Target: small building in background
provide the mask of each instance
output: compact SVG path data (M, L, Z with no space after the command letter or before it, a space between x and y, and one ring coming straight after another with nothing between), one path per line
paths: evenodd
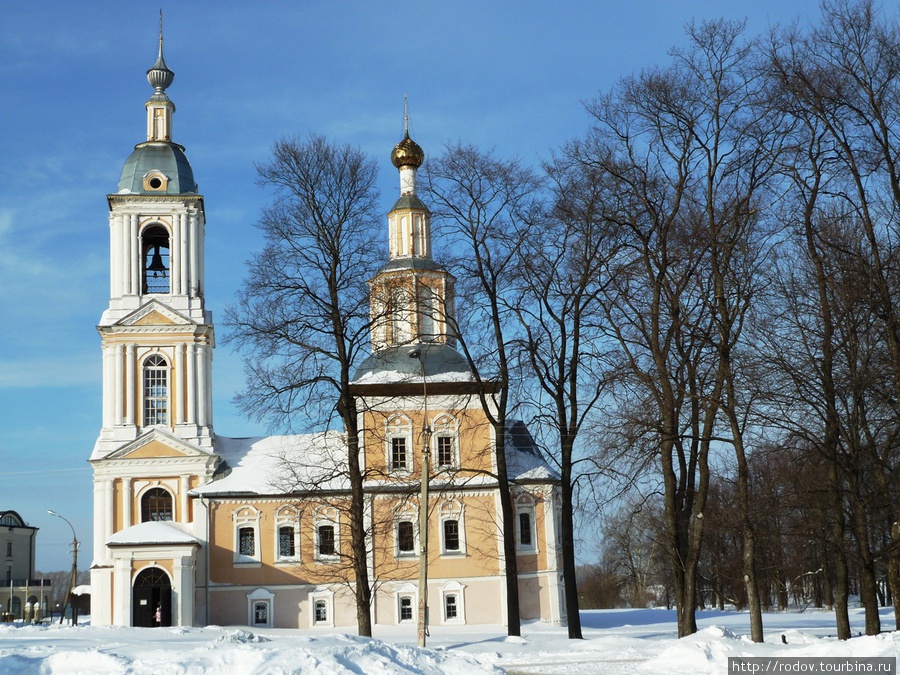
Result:
M17 620L32 621L39 620L47 614L52 583L50 579L36 579L34 572L36 537L38 528L26 524L22 517L14 510L0 511L0 553L4 564L0 571L3 583L0 593L0 607L3 621L7 622Z

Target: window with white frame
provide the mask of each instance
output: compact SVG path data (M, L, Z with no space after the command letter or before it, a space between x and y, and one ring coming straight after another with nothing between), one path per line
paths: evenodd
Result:
M394 596L395 600L396 624L415 622L417 617L418 597L417 586L410 582L405 582L395 589Z
M443 414L435 419L433 425L433 455L435 467L439 469L458 468L459 462L457 445L458 431L458 423L451 415Z
M339 523L337 511L329 507L318 507L314 513L314 528L315 560L322 562L333 562L339 559L340 548L339 543Z
M460 549L459 524L458 519L448 518L443 521L443 532L444 550L448 553L457 553Z
M239 564L253 564L258 565L260 561L259 544L259 526L260 514L256 509L250 506L241 506L233 514L235 538L234 553L234 563Z
M441 588L441 596L442 620L444 624L465 624L464 586L456 581L448 581Z
M273 609L275 594L263 588L258 588L247 595L248 605L248 625L261 627L264 626L271 627L273 624Z
M173 498L170 492L164 488L154 487L146 491L141 497L141 522L173 521Z
M536 533L535 524L535 504L534 499L530 494L524 493L515 497L515 514L516 548L519 553L533 553L537 551Z
M412 469L412 422L404 416L395 416L389 420L386 426L386 463L390 473L409 473Z
M466 551L465 542L465 532L462 505L457 499L443 501L440 508L440 523L441 555L464 555Z
M405 594L398 597L399 606L398 609L398 615L399 623L406 623L414 621L414 599L412 595Z
M415 521L415 514L407 511L403 511L395 514L394 524L395 546L395 555L398 557L412 557L416 555L416 545L417 541Z
M299 543L299 513L294 506L284 505L276 511L275 547L275 562L298 562L300 558Z
M158 354L152 354L144 360L142 368L143 374L143 426L166 425L168 420L168 364L165 358Z
M329 591L311 593L309 597L310 611L310 626L334 626L333 609L333 593Z
M251 526L243 526L238 529L239 550L240 556L251 557L255 557L256 552L255 529Z

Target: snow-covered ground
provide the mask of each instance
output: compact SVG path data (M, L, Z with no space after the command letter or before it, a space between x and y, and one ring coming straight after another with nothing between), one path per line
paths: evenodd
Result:
M304 673L344 674L443 673L454 675L477 675L485 673L592 675L644 673L705 675L726 673L728 656L900 657L900 633L888 632L876 637L860 636L843 643L835 639L833 614L815 610L765 615L766 643L753 645L745 636L748 631L747 613L709 611L698 614L699 633L680 640L675 639L674 612L665 609L583 611L584 641L568 641L565 628L536 624L525 625L522 638L508 638L499 627L433 628L426 651L415 648L414 626L377 627L375 640L317 630L252 630L242 627L171 628L153 629L80 626L0 626L0 673L116 673L153 674L234 673L238 675ZM862 610L854 610L850 618L855 632L863 629ZM881 617L885 627L893 627L893 614L886 609Z

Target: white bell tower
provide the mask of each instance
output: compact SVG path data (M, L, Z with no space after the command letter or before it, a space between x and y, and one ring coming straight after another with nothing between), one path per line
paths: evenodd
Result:
M163 41L160 29L158 58L146 75L154 91L147 103L147 140L138 144L124 166L116 193L108 196L110 239L110 301L98 327L102 341L103 363L102 430L92 458L100 459L155 428L201 448L212 450L211 368L214 333L211 316L204 304L204 205L183 147L171 141L174 106L165 92L175 77L163 59Z

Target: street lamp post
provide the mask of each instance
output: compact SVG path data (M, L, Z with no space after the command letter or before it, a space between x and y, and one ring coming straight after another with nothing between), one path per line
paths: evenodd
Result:
M417 622L418 647L426 647L428 605L427 598L428 516L430 457L431 429L428 417L426 373L422 350L416 349L409 352L408 356L419 360L422 369L423 385L423 438L420 497L419 527L420 541L419 564L419 604Z
M73 537L72 550L73 554L72 567L70 574L65 604L60 619L60 624L62 624L65 616L65 612L66 608L72 608L72 616L73 626L75 623L75 616L74 607L72 607L72 597L77 575L77 560L78 542L74 527L69 520L52 510L48 510L48 514L59 518L65 521L69 526L72 532Z

